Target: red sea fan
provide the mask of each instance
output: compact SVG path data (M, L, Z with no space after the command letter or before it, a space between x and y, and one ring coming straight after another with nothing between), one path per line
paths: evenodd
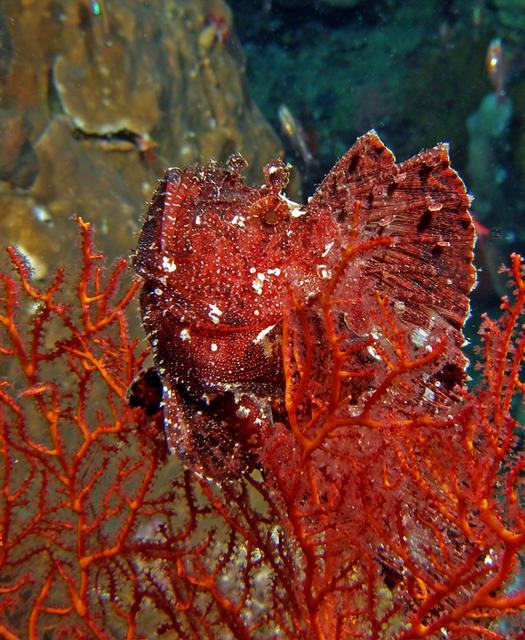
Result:
M143 359L127 335L124 312L137 286L118 294L123 262L105 277L82 221L82 267L76 281L69 279L65 296L61 272L44 292L34 287L21 259L11 250L16 274L2 276L0 343L4 381L0 389L1 498L0 517L0 636L11 638L286 638L407 640L411 638L521 638L525 600L523 581L525 459L518 445L521 427L511 414L523 400L522 364L525 338L521 320L525 298L522 262L514 255L510 272L514 292L498 322L484 319L481 388L466 389L461 331L475 274L471 265L473 233L464 186L449 166L446 148L441 145L399 166L373 133L366 135L339 162L304 210L280 194L288 173L280 162L268 166L263 188L247 189L239 177L240 163L169 172L153 200L133 264L144 281L141 302L157 365L137 378ZM182 455L190 468L184 469L172 451Z
M103 607L96 603L113 579L109 565L130 533L158 463L139 456L126 439L133 417L125 402L126 387L142 361L135 354L135 345L128 338L123 311L133 297L135 286L117 296L125 261L121 261L107 279L102 277L101 255L92 251L88 225L79 220L82 237L81 257L82 267L75 283L68 281L67 290L74 289L68 300L63 270L59 271L46 290L38 290L23 259L12 249L8 249L17 277L2 275L1 313L0 318L3 380L0 387L0 438L2 457L2 497L0 515L0 634L4 637L82 637L82 633L102 638L106 629Z

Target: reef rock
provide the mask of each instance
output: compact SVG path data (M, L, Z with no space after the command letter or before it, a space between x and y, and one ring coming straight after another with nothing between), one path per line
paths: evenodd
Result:
M152 0L146 4L138 0L105 0L99 3L82 2L52 3L42 0L21 3L16 0L6 0L0 11L0 36L7 49L0 62L3 123L16 123L10 130L10 149L0 175L0 200L3 212L2 235L4 242L37 249L41 268L35 271L45 275L54 264L72 259L71 225L68 218L78 213L98 227L100 248L110 257L130 252L145 198L154 188L158 175L168 166L225 160L232 152L241 152L254 169L281 153L279 141L245 90L243 53L234 33L231 12L223 0ZM255 169L247 176L250 183L261 179ZM42 238L52 229L52 242L41 242Z
M513 110L511 99L507 95L499 96L495 91L484 97L477 111L470 115L466 122L469 135L468 152L468 173L470 180L470 187L475 197L475 209L482 219L487 220L494 202L498 201L497 195L501 190L507 173L505 166L510 164L509 153L510 149L509 144L510 123Z

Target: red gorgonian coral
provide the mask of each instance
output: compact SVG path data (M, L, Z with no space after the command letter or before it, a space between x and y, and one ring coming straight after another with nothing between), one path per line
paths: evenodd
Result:
M168 173L152 202L133 265L144 280L141 302L158 369L136 376L144 360L128 337L123 313L136 288L117 294L123 262L105 278L90 243L88 226L82 223L82 265L69 306L63 297L62 273L42 292L33 285L20 257L10 251L18 274L2 276L0 323L3 383L0 389L1 500L0 523L0 636L8 638L367 638L387 640L417 638L523 638L524 456L517 445L521 426L511 415L511 405L522 401L524 274L521 258L513 256L510 272L514 297L503 301L500 321L485 319L482 329L482 386L469 390L465 385L461 328L468 311L467 295L474 281L472 258L473 231L463 184L449 166L447 150L441 145L399 165L374 134L367 134L342 158L304 210L283 198L286 168L277 162L266 168L266 186L251 190L241 183L238 161L225 168L216 165ZM182 455L191 469L185 469L171 450Z

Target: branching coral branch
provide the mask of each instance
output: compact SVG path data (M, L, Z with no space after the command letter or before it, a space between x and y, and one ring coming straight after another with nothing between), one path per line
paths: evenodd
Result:
M340 252L330 277L305 301L292 296L280 319L283 391L277 398L258 395L250 406L246 389L234 389L245 404L220 404L221 390L215 390L189 417L199 421L212 405L225 425L259 406L258 419L274 412L275 419L256 434L249 430L252 466L234 478L215 479L186 467L166 446L162 403L149 412L140 404L132 409L126 399L147 356L128 335L125 312L136 291L136 284L124 288L125 261L107 272L92 244L90 226L79 219L81 261L76 275L60 271L46 288L35 284L21 256L9 249L14 272L0 275L0 371L0 636L7 638L156 638L240 638L414 640L418 638L519 639L525 614L523 579L525 540L525 456L520 448L518 415L523 403L524 310L525 300L524 268L520 256L513 256L509 274L514 293L503 301L501 319L482 321L481 386L466 388L452 322L419 315L393 294L389 279L372 291L346 292L347 271L366 253L393 242L359 244L359 233L349 233L351 245ZM352 230L363 223L364 202L348 209ZM365 307L368 333L349 330L349 321L362 322Z

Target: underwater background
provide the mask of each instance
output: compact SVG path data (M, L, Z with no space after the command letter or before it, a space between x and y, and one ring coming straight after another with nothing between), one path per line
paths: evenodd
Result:
M483 269L474 299L486 303L500 286L495 272L510 250L523 246L525 154L524 140L525 86L524 79L525 3L502 0L494 2L360 2L356 1L231 3L247 58L247 77L250 94L283 139L288 158L301 166L308 193L358 135L373 127L401 161L439 141L449 141L452 163L466 183L468 192L474 196L472 210L477 224L478 236L477 265ZM300 124L316 163L308 168L291 135L286 137L276 104L284 103Z
M28 258L37 278L44 278L55 266L72 260L74 229L69 217L79 214L95 224L102 250L109 256L128 255L134 245L140 218L165 166L185 166L212 158L224 162L232 152L241 152L249 163L247 178L252 183L261 182L261 167L278 154L297 167L288 191L292 198L305 200L334 163L361 134L373 127L401 161L441 141L449 141L452 161L474 198L472 209L478 229L477 263L480 281L473 297L475 307L496 305L505 285L496 272L512 250L523 250L525 205L525 4L522 0L401 2L345 0L237 0L227 4L219 0L99 0L4 0L0 5L0 136L3 144L0 165L0 229L3 242L16 245Z
M166 167L225 160L239 151L249 163L245 172L247 184L261 184L263 165L278 156L295 166L287 192L292 199L305 202L333 165L364 132L374 129L400 162L440 142L449 142L451 160L473 198L472 209L478 235L475 260L479 282L472 295L472 317L464 333L476 344L481 312L497 310L508 278L499 272L512 251L525 252L525 0L460 1L316 0L105 0L0 0L0 237L2 246L12 245L26 258L36 282L44 283L58 266L78 267L78 215L93 225L96 245L109 261L132 254L148 203ZM144 338L134 303L128 316L131 335ZM0 271L11 269L4 251L0 253ZM130 284L131 269L123 277ZM521 588L522 572L515 579Z

